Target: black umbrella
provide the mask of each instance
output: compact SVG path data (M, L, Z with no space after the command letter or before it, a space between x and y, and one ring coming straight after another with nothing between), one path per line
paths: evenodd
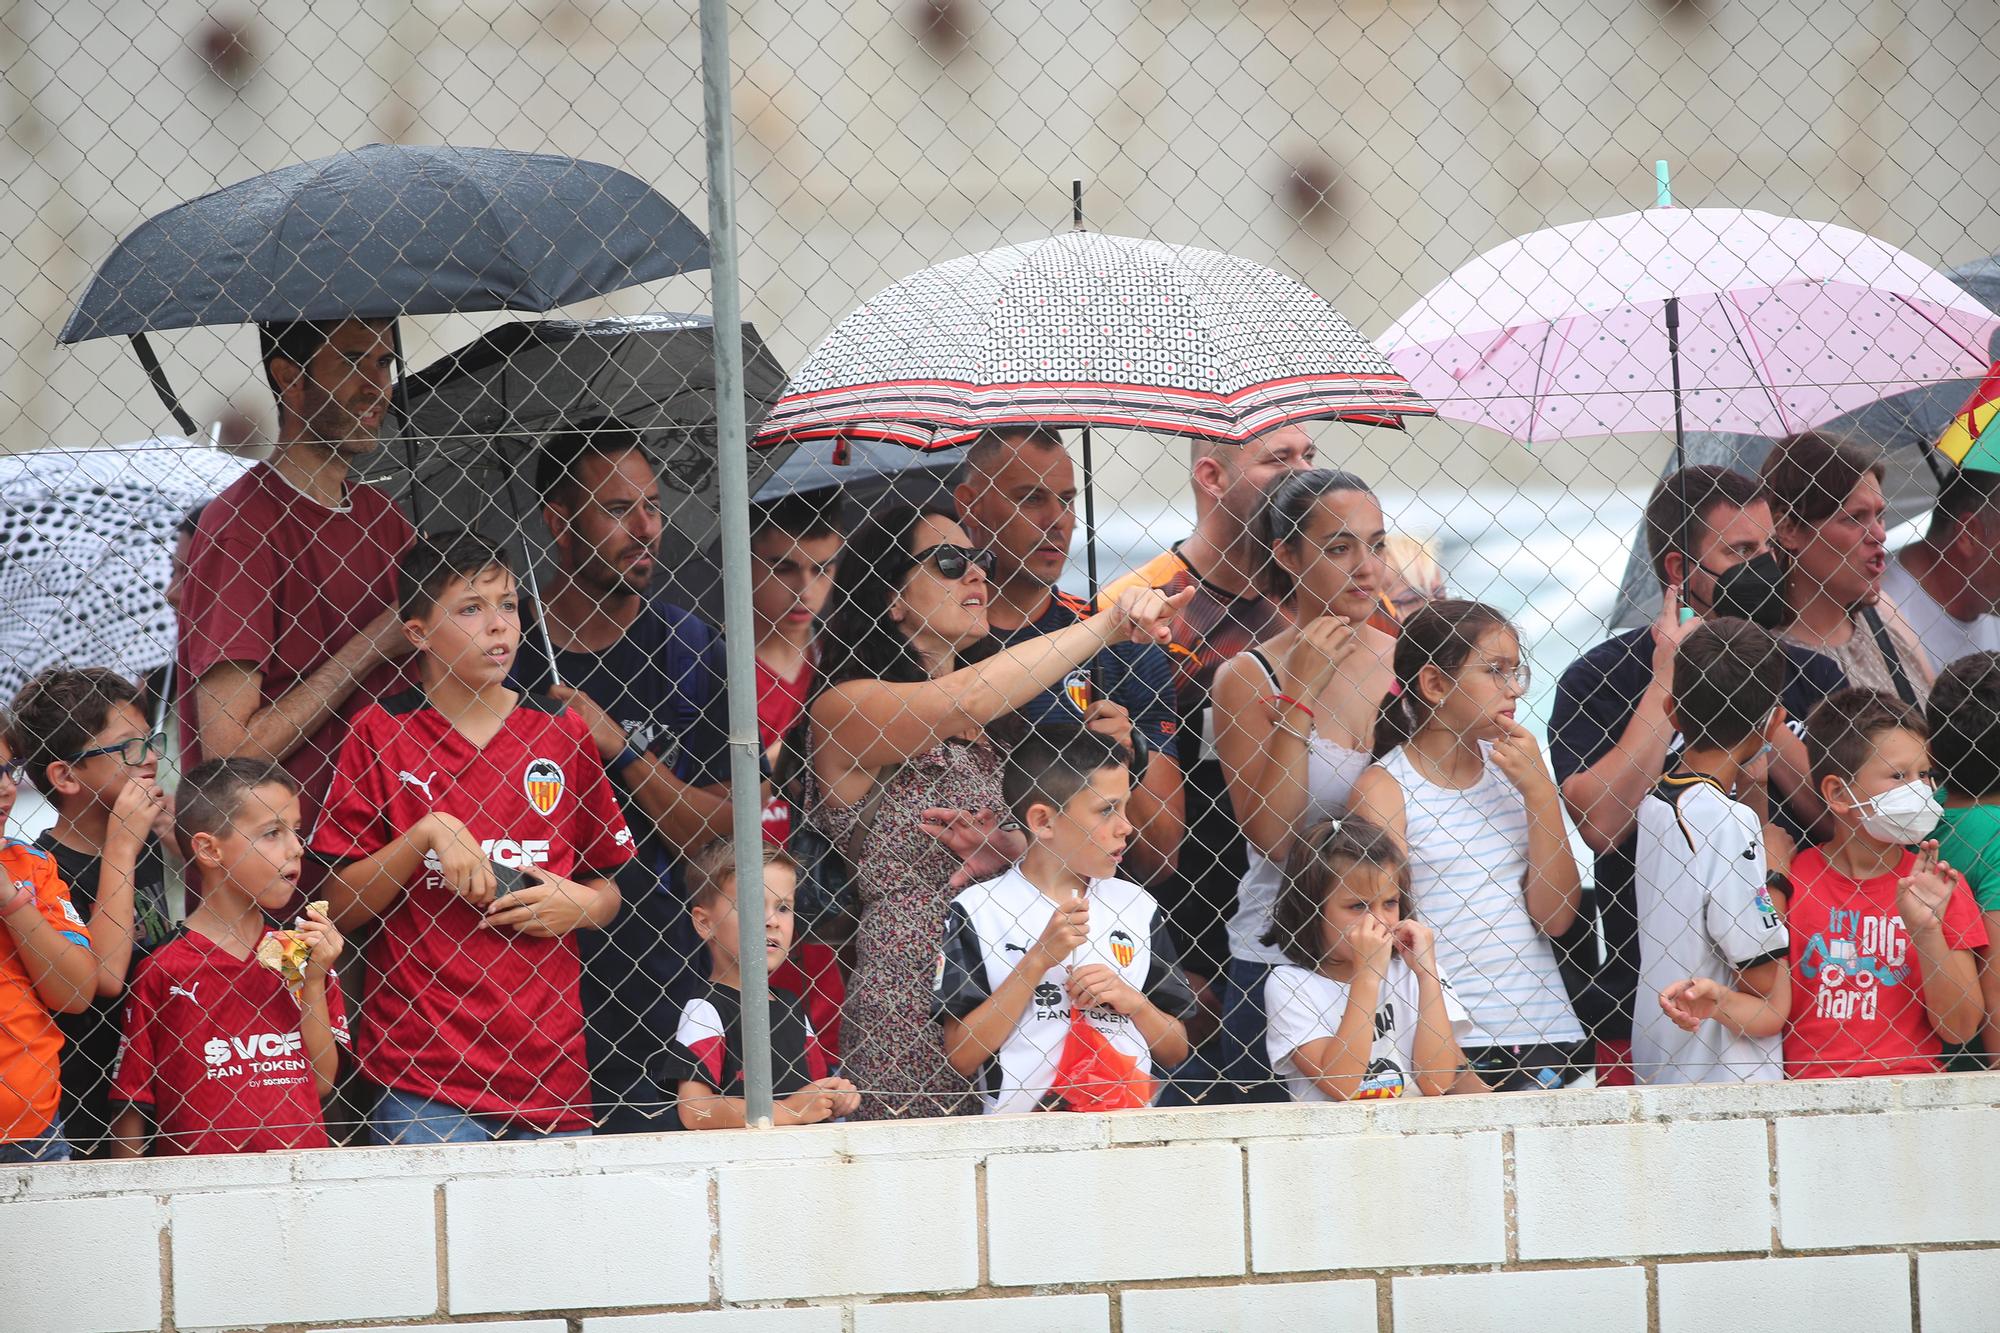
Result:
M507 309L541 311L708 265L707 238L676 207L640 180L619 169L564 156L448 146L373 145L261 175L167 210L143 223L124 239L97 273L57 339L62 343L129 335L156 388L189 433L193 432L144 336L148 332L207 325L400 316Z
M548 320L506 324L404 380L406 449L382 451L364 465L364 477L389 489L423 527L474 527L502 542L524 535L540 503L533 476L537 453L549 434L611 418L641 433L659 468L669 536L663 564L672 571L699 557L717 530L715 395L712 320L701 315L663 314L586 321ZM745 410L753 427L782 390L786 376L753 326L743 325ZM752 465L762 474L783 463L782 451L758 451Z

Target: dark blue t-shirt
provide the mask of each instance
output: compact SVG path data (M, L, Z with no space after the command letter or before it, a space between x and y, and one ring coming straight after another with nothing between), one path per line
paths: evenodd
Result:
M1104 648L1087 664L1070 673L1061 684L1038 695L1017 711L1031 725L1081 725L1088 704L1104 697L1124 707L1153 750L1172 754L1172 740L1178 728L1173 663L1163 648L1149 644L1125 643ZM1095 612L1088 601L1057 590L1044 613L1033 622L1013 631L995 631L995 638L1007 648L1077 623Z
M1580 912L1576 924L1557 943L1565 980L1580 1021L1599 1040L1628 1040L1639 971L1639 948L1634 863L1636 831L1619 846L1594 858L1594 912ZM1625 632L1593 647L1565 670L1557 686L1549 727L1549 759L1558 785L1602 758L1616 746L1654 676L1651 626ZM1785 643L1788 667L1782 700L1795 731L1818 702L1846 684L1843 671L1830 657ZM1776 810L1776 821L1798 836L1787 809ZM1598 961L1595 927L1601 919L1605 959Z

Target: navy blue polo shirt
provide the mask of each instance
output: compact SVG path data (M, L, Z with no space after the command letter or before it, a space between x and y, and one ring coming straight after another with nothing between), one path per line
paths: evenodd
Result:
M1175 705L1175 675L1172 660L1163 648L1150 644L1125 643L1108 647L1068 675L1062 683L1033 698L1018 711L1031 726L1080 725L1089 704L1103 697L1124 707L1153 750L1169 753L1180 721ZM996 640L1009 648L1079 622L1095 613L1088 600L1056 589L1045 611L1034 621L1012 631L995 631Z

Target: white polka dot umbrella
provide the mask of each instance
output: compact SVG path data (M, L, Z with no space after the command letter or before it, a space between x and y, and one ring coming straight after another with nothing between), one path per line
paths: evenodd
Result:
M1198 248L1090 232L1074 232L956 259L921 271L884 289L839 324L798 369L756 436L760 446L787 440L879 440L927 450L964 445L984 429L1013 425L1128 428L1238 443L1287 422L1329 418L1388 426L1432 411L1374 345L1321 297L1291 278L1242 258Z
M1812 427L1899 391L1983 370L2000 317L1928 264L1878 239L1845 227L1746 210L1664 207L1539 231L1488 250L1439 283L1380 337L1390 360L1445 416L1494 428L1524 442L1673 429L1678 415L1686 431L1723 431L1776 437ZM1678 368L1668 334L1668 308L1678 309Z

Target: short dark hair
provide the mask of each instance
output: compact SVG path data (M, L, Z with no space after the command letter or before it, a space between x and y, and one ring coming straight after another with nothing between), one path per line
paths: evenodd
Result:
M1037 424L1006 426L982 430L966 449L963 461L966 474L989 471L996 456L1004 451L1026 444L1044 448L1062 449L1066 447L1060 431L1055 427Z
M704 846L688 863L686 876L689 907L712 908L737 877L737 862L732 838L719 838ZM788 868L796 879L801 873L798 862L785 849L765 842L760 863L767 869L775 866Z
M1928 740L1930 732L1922 714L1891 693L1852 687L1833 692L1812 709L1806 724L1805 742L1812 784L1817 791L1828 776L1850 782L1873 755L1879 738L1890 731L1903 730Z
M402 558L398 573L399 614L405 621L421 619L429 614L450 584L457 580L471 581L489 570L498 569L519 577L508 551L469 529L433 535L421 534Z
M14 701L12 735L18 760L25 765L41 791L52 792L47 769L56 762L66 762L88 747L90 739L107 725L111 712L121 705L136 704L141 694L137 684L109 668L52 668L33 676Z
M535 478L537 491L548 504L571 505L578 499L580 465L587 458L617 458L634 451L653 461L638 430L614 418L603 418L571 426L553 433L544 440L537 457Z
M750 511L750 534L753 541L767 532L781 532L799 540L843 535L843 502L837 492L792 494L752 505Z
M1976 469L1959 468L1947 475L1940 484L1932 515L1931 534L1933 538L1946 534L2000 500L2000 474Z
M1758 733L1781 699L1787 663L1782 645L1770 632L1748 621L1719 617L1698 625L1676 649L1671 686L1676 721L1689 746L1734 749Z
M176 525L176 536L193 537L198 530L199 522L209 502L203 500L186 511Z
M1310 971L1318 971L1326 958L1322 924L1327 900L1342 878L1357 865L1373 868L1397 883L1402 916L1413 919L1415 908L1408 857L1392 834L1368 821L1352 816L1315 825L1294 841L1286 855L1279 890L1271 911L1271 923L1260 939L1265 946L1279 948L1291 962Z
M1951 662L1939 673L1926 707L1926 719L1931 729L1931 759L1951 795L1973 797L2000 795L2000 652L1973 653Z
M1821 523L1839 511L1864 476L1874 476L1878 482L1886 477L1886 467L1880 452L1856 442L1819 431L1804 431L1776 442L1762 465L1760 497L1769 503L1775 515L1806 526Z
M1715 511L1723 507L1742 509L1759 500L1758 479L1735 469L1712 465L1695 465L1671 472L1654 487L1645 507L1644 518L1648 555L1655 575L1663 586L1667 583L1666 556L1676 551L1691 559L1697 526L1709 527Z
M299 321L258 324L260 363L274 399L281 398L280 387L270 368L270 362L275 358L281 358L305 370L343 321L339 320Z
M175 832L182 848L191 848L193 835L201 833L215 834L229 825L243 807L247 793L261 786L275 785L296 796L301 789L296 779L279 764L238 758L208 760L185 772L175 792Z
M1280 545L1293 548L1295 554L1306 524L1319 501L1327 495L1351 491L1370 496L1374 493L1367 482L1354 474L1330 469L1316 468L1285 474L1266 492L1252 524L1262 590L1271 600L1282 603L1292 596L1295 579L1276 559L1275 552Z
M1101 734L1081 727L1033 727L1010 749L1003 769L1002 786L1004 803L1016 818L1025 820L1030 807L1043 803L1061 811L1087 785L1094 774L1105 769L1126 767L1131 756L1124 746Z

